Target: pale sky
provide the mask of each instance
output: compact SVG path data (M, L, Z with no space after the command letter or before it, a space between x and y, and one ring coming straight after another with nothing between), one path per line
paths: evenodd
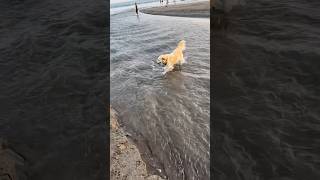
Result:
M110 0L111 4L115 3L126 2L133 1L131 0L111 0L111 2Z

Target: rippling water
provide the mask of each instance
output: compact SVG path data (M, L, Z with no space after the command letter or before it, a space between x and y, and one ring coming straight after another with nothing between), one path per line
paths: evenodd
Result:
M0 138L7 142L7 146L21 156L24 161L23 172L31 180L96 179L105 179L106 169L105 165L106 159L106 146L105 107L100 96L106 92L107 87L106 74L107 76L106 59L107 48L105 42L108 41L107 28L108 4L104 1L72 0L68 1L58 0L1 0L0 5L0 104L1 109L0 118Z
M111 61L110 65L111 91L111 104L119 114L120 121L136 141L143 154L143 158L147 160L150 170L161 169L160 175L167 175L171 180L186 179L209 179L209 128L210 62L210 37L210 27L209 19L185 18L147 15L148 14L140 14L139 19L132 10L121 14L111 16ZM162 67L153 61L161 54L171 52L182 38L186 41L187 47L185 52L186 62L181 68L162 76Z
M214 153L214 180L235 180L239 179L252 180L268 179L277 180L301 179L310 180L320 179L320 111L319 107L320 93L320 70L320 36L319 32L320 24L319 1L313 0L296 0L286 1L264 0L251 0L241 7L233 9L227 16L229 23L228 30L213 32L214 56L214 63L213 68L215 78L213 87L215 100L213 105L214 109L212 113L214 117L213 129Z

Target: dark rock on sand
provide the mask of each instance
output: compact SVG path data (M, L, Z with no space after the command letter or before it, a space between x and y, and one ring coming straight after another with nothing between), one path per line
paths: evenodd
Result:
M2 139L0 139L0 180L23 180L27 179L25 173L23 172L24 164L24 158L19 155L19 154L15 152L7 146L7 143Z

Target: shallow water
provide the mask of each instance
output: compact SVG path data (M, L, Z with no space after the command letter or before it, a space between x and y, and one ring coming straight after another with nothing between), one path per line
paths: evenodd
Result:
M283 179L311 180L320 179L319 169L320 165L320 111L318 103L320 99L319 88L320 81L319 77L320 61L320 41L319 30L320 26L319 1L294 0L290 1L260 0L247 1L244 6L238 8L234 7L227 17L229 25L227 30L213 31L214 59L213 69L215 78L213 87L215 100L213 105L214 109L212 113L214 117L212 133L214 148L213 174L215 180L246 180Z
M119 114L121 123L138 145L143 154L143 158L147 160L150 170L174 180L183 179L209 179L209 129L210 61L210 38L209 19L185 18L176 17L156 16L141 14L138 18L133 11L112 15L110 24L111 56L110 70L111 104ZM185 52L186 62L181 68L162 76L162 66L154 62L160 54L171 52L182 38L186 41L187 48ZM154 169L162 169L160 173Z

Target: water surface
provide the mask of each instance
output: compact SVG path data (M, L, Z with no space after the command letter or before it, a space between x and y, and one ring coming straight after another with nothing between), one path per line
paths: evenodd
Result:
M213 69L215 78L213 88L214 94L213 113L214 119L212 129L214 145L213 163L215 180L252 180L263 180L320 179L319 169L320 165L320 111L319 107L320 93L320 76L319 72L320 66L320 36L319 32L320 24L319 1L313 0L293 0L289 1L261 0L247 1L241 8L234 7L227 16L229 23L228 29L224 31L213 31L214 63Z
M120 122L136 141L151 170L161 169L161 175L166 175L171 180L186 179L209 179L209 128L210 62L209 19L156 16L140 14L138 18L132 10L127 12L111 16L111 62L110 66L111 90L111 104L120 115ZM160 54L171 52L183 38L186 42L187 46L185 53L186 63L175 71L162 75L163 67L154 62Z
M14 1L2 0L0 4L0 125L0 142L3 138L9 149L20 155L23 160L23 167L21 173L26 175L28 179L37 180L72 180L105 179L107 174L106 167L106 142L107 138L106 117L106 108L102 101L102 95L107 96L107 52L106 41L108 41L107 28L108 4L104 1L72 0L68 1L58 0L40 0Z

